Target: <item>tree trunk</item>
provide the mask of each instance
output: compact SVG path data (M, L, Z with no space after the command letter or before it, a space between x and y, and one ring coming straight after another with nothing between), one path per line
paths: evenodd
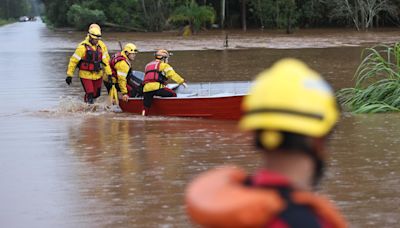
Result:
M286 33L289 34L291 33L291 12L289 9L289 12L287 14L287 19L286 24L287 22L286 29Z
M264 21L261 16L260 18L259 16L261 27L262 31L264 28ZM259 1L256 3L258 3L258 7L262 8L261 7L261 0L257 0Z
M226 8L225 0L221 0L221 26L222 30L224 28L225 20L225 6Z
M242 16L242 30L245 31L247 30L246 14L246 8L247 0L241 0L242 2L242 8L241 6L242 10L241 8L242 13L241 18Z
M352 7L350 3L346 0L346 4L350 15L351 15L353 22L355 26L358 31L360 30L360 25L359 18L360 8L358 0L355 1L354 3L354 7Z
M145 18L147 19L147 13L145 4L145 0L141 0L142 4L142 6Z

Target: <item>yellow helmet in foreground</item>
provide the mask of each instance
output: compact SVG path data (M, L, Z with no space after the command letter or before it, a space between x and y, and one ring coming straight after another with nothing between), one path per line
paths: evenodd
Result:
M91 24L89 27L88 33L91 38L96 39L101 39L101 29L99 25L95 24Z
M138 51L136 45L133 44L133 43L129 43L125 45L123 49L123 51L129 53L127 54L138 53Z
M319 74L311 69L301 61L294 59L283 59L274 64L270 69L266 70L259 75L250 91L249 95L245 97L242 106L244 115L240 122L240 127L245 130L259 130L264 129L290 132L315 137L320 137L328 134L335 124L338 118L339 114L335 97L331 88Z

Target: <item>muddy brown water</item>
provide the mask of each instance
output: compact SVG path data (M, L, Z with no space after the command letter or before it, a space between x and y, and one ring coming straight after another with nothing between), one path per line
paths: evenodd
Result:
M252 146L251 136L238 130L236 122L178 118L150 117L144 118L129 114L104 111L88 112L82 111L81 99L83 94L79 81L75 77L71 87L66 86L64 81L67 62L75 47L85 34L77 32L49 31L39 22L17 23L0 27L0 184L0 227L190 227L191 223L185 215L183 203L183 192L188 181L201 172L215 166L223 164L238 164L250 172L256 170L262 158ZM237 31L228 31L230 48L224 50L222 46L226 32L212 31L188 39L179 37L174 33L151 34L131 33L105 33L105 40L113 51L118 49L117 41L134 41L142 52L138 55L134 68L141 70L147 61L151 60L153 50L158 47L165 47L175 51L170 63L189 83L211 81L250 80L258 73L282 57L297 57L307 62L313 68L321 72L336 90L353 85L352 76L360 60L359 56L363 47L383 42L395 42L400 33L396 28L359 33L349 30L311 30L299 31L293 35L285 35L279 32L255 31L244 33ZM400 222L400 178L399 143L400 136L399 113L373 115L343 115L333 135L329 148L331 155L328 172L319 190L328 195L341 209L353 227L396 227ZM105 102L106 98L102 97L99 102Z

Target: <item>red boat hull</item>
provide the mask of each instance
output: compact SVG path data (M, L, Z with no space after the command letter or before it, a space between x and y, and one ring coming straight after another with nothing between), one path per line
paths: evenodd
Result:
M186 117L199 117L213 119L238 120L241 115L241 104L244 96L241 95L237 96L215 97L177 98L154 98L151 109L146 115L163 116ZM141 114L143 109L143 100L139 98L131 98L128 102L120 101L119 104L122 110L130 113Z

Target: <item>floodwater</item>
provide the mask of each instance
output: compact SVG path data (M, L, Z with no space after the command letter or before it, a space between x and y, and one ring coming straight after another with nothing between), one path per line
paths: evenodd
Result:
M100 110L93 112L82 111L82 101L83 92L78 79L74 77L72 86L68 87L64 81L67 62L75 47L85 34L80 32L50 31L39 21L35 22L17 23L0 27L0 76L0 227L190 227L191 223L186 216L183 201L184 186L197 174L212 167L223 164L237 164L252 172L260 165L261 157L253 147L250 135L242 133L237 129L236 122L178 118L146 117ZM105 33L105 41L113 51L118 49L117 41L134 41L141 51L133 68L140 70L152 57L151 51L159 47L165 47L176 51L170 62L188 82L217 81L238 80L251 80L256 74L281 57L297 57L304 60L323 74L336 90L353 85L352 76L360 60L360 53L363 46L370 46L382 42L388 43L395 42L400 33L397 28L359 33L351 30L305 30L289 36L278 32L258 31L243 33L234 30L228 33L229 49L222 48L226 33L213 31L188 39L179 37L174 33ZM400 128L399 113L371 115L343 115L333 135L329 148L331 155L328 172L319 190L328 195L341 209L353 227L396 227L400 222L400 158L399 154ZM99 102L105 102L106 98L102 97Z

